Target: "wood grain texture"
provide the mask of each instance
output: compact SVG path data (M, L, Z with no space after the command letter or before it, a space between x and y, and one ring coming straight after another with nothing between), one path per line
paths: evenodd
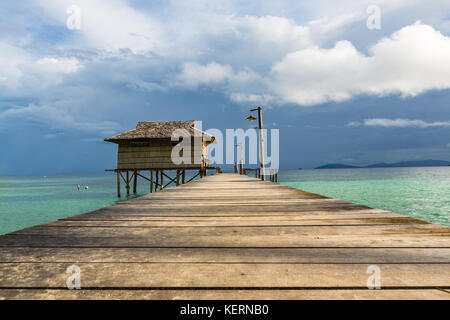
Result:
M234 174L219 174L84 214L17 231L0 237L0 299L450 299L450 228L433 224L387 211L329 198L269 182ZM76 264L81 270L81 290L66 290L67 268ZM368 266L379 266L381 274L381 290L367 290Z

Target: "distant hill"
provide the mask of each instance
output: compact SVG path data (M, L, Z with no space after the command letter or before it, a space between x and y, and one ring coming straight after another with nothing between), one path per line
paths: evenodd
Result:
M394 163L379 163L367 166L366 165L367 168L388 167L416 167L437 166L446 166L450 165L450 161L434 160L419 160L415 161L405 161Z
M436 160L418 160L414 161L405 161L393 163L378 163L366 166L355 166L343 164L328 164L314 168L317 169L328 169L351 168L373 168L396 167L416 167L439 166L450 166L450 161Z
M360 167L348 165L336 163L332 164L328 164L314 168L317 169L331 169L348 168L360 168Z

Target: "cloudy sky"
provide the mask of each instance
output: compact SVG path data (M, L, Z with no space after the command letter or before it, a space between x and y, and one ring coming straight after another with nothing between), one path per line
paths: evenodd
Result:
M203 120L203 129L249 128L244 120L252 106L263 105L265 127L280 129L280 163L282 169L312 167L334 161L355 165L421 159L450 160L450 2L446 0L424 1L412 0L344 1L324 0L231 1L191 0L28 0L24 1L1 1L0 8L0 136L2 144L0 159L0 174L43 174L100 172L115 166L116 146L102 141L106 136L135 127L137 121L180 120ZM76 28L76 9L80 9L80 29Z

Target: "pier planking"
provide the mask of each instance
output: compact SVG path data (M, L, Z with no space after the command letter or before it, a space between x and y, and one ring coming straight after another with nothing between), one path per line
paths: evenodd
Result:
M218 174L91 212L17 231L0 237L0 298L7 299L450 299L450 228L437 225L394 213L298 190L271 182L235 174ZM66 268L75 264L81 269L81 290L68 290ZM381 290L368 290L367 285L367 267L377 265L381 271Z

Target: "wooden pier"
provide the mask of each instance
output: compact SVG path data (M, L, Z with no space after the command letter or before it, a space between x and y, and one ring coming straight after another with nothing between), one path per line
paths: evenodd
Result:
M218 174L91 212L14 232L0 237L0 298L9 299L450 299L450 228L421 221L406 216L305 192L271 182L234 174ZM68 268L73 265L79 266L81 290L67 290ZM368 289L368 279L376 268L380 270L381 289Z

